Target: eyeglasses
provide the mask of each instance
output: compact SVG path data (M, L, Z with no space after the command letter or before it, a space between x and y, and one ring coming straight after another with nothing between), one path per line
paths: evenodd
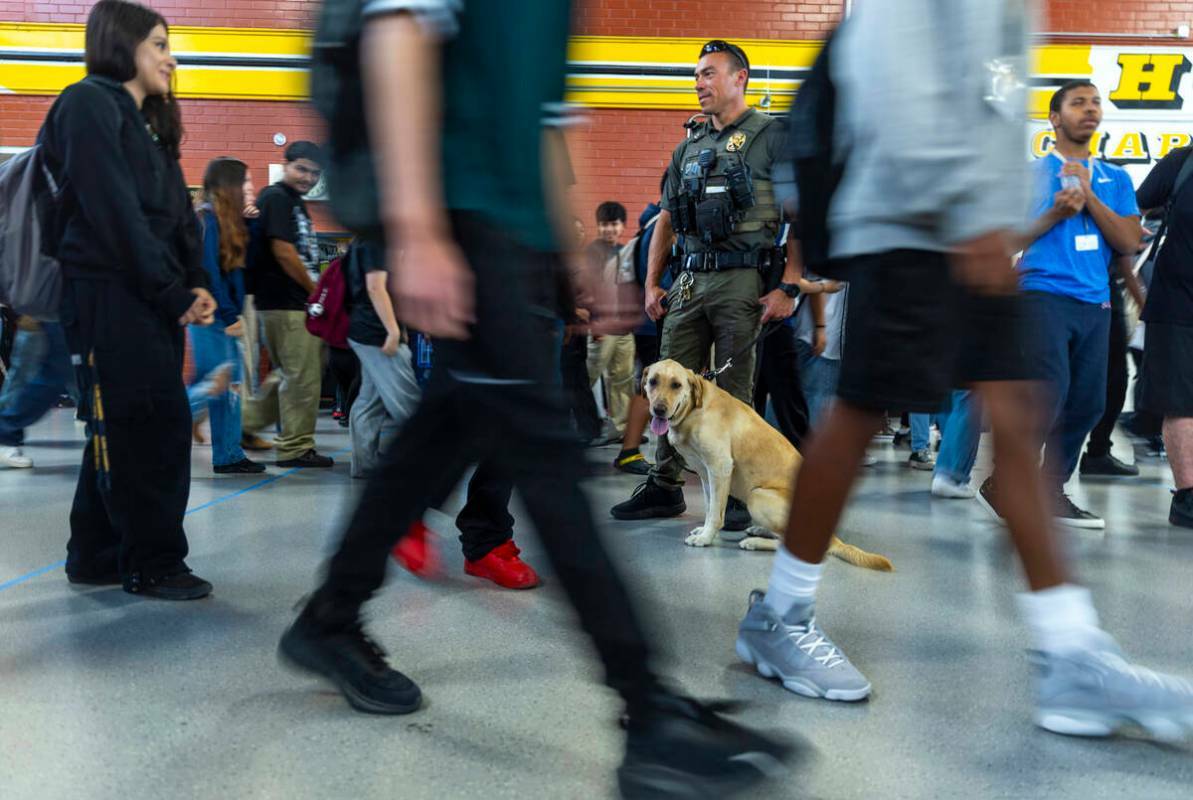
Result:
M727 52L733 55L742 62L747 70L751 67L748 59L743 50L739 47L723 40L712 40L703 45L700 55L704 55L719 52Z

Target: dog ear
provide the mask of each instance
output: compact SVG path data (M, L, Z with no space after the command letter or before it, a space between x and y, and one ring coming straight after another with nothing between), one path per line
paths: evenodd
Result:
M689 385L693 401L693 406L700 409L703 405L704 393L704 380L700 376L693 372L689 372Z
M639 395L645 398L647 395L647 391L646 391L651 371L655 365L650 365L643 370L640 379L638 389Z

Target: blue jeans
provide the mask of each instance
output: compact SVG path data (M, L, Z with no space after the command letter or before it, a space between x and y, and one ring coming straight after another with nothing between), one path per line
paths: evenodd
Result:
M35 423L55 406L63 393L73 389L74 379L63 327L57 323L42 323L42 351L39 359L35 353L38 334L21 333L18 339L18 346L22 352L19 362L14 348L14 372L16 380L6 385L0 399L0 445L18 447L24 443L25 429ZM33 355L34 360L28 360L27 355Z
M796 345L799 358L799 371L803 392L808 406L810 427L815 427L825 414L831 401L835 397L840 370L840 361L812 355L812 347L802 339L797 339Z
M1042 379L1051 391L1052 406L1051 427L1044 458L1044 475L1058 487L1067 482L1076 467L1085 439L1101 418L1105 406L1111 309L1058 295L1041 292L1026 292L1025 296L1032 309L1032 321L1035 325L1034 360Z
M225 334L223 325L216 323L205 327L189 326L194 367L194 375L187 391L192 413L195 417L206 408L210 419L213 466L227 466L245 459L246 455L241 447L242 424L239 392L231 389L215 397L210 396L213 373L224 367L231 367L230 383L235 385L242 380L241 360L236 339Z
M976 394L970 390L958 390L951 393L952 407L949 413L938 418L942 429L941 447L936 461L935 474L943 476L956 483L963 484L968 483L977 457L981 427L981 408Z
M932 420L935 415L919 413L910 413L909 417L910 437L910 445L913 452L928 449L930 442L930 429Z

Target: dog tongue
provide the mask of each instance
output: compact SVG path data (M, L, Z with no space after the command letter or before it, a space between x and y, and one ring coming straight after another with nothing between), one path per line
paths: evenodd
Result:
M652 416L650 427L651 430L655 435L660 436L667 434L669 427L668 419Z

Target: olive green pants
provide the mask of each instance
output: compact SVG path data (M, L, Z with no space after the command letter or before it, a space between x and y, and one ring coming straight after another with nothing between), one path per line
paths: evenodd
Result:
M315 447L315 431L320 399L323 357L323 341L308 332L305 326L306 311L266 310L257 312L263 321L264 335L273 372L262 384L258 392L242 406L243 431L248 435L280 422L281 431L274 441L278 461L296 458Z
M685 367L698 372L710 366L720 367L730 356L734 356L734 365L716 378L717 385L745 403L752 405L755 373L756 347L749 347L745 353L738 353L759 334L762 309L759 302L763 289L763 278L757 269L743 268L711 273L694 273L690 294L686 299L677 290L681 282L677 280L670 293L670 305L664 320L660 349L660 359L673 359ZM670 446L667 436L658 440L655 465L649 478L661 486L671 487L682 485L683 458Z

